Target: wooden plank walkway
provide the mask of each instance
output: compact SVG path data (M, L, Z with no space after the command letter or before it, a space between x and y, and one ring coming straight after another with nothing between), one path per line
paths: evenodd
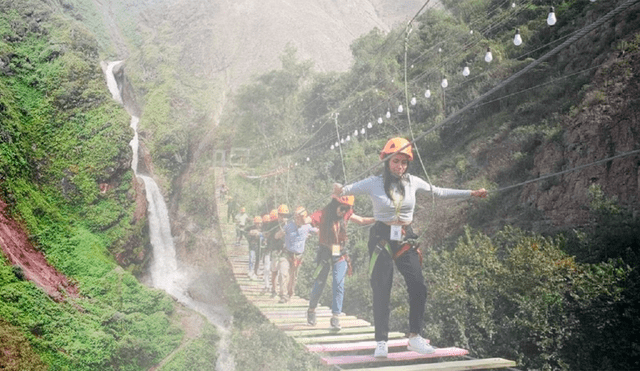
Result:
M255 281L248 276L248 250L245 239L239 247L234 244L235 229L232 224L223 223L226 219L226 204L219 203L218 208L220 225L225 241L227 255L231 263L235 278L243 293L262 313L273 324L311 352L317 353L323 363L337 369L391 371L406 371L435 370L441 371L480 370L515 367L514 361L497 358L470 360L461 359L468 354L467 350L455 347L436 348L436 353L425 355L406 350L408 340L402 332L390 332L388 341L389 353L386 359L374 358L373 354L376 344L374 337L374 328L371 323L353 316L344 315L340 317L341 330L333 330L329 324L331 309L325 306L320 306L316 309L317 321L316 326L307 325L306 314L308 301L295 295L286 303L279 303L279 298L263 291L262 270ZM220 168L216 168L216 180L218 184L222 179Z

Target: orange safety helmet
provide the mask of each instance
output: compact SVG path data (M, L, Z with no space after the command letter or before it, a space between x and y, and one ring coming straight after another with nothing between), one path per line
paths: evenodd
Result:
M254 224L261 224L262 222L262 217L258 216L255 216L253 222L254 220Z
M302 206L298 206L295 211L295 215L298 216L302 216L300 217L306 218L308 214L306 208L305 208Z
M282 204L278 207L277 212L280 214L289 214L289 209L287 205L283 204Z
M397 137L389 140L385 145L380 154L380 159L383 160L387 156L396 152L406 154L411 162L413 159L412 146L408 140L404 138ZM403 150L397 151L402 148Z
M263 223L267 223L271 221L271 216L269 214L265 214L264 216L263 214L262 221Z
M335 196L334 194L333 198L335 199L340 203L344 205L351 206L351 208L354 204L355 199L354 196L350 195L344 196Z
M278 216L278 212L277 209L273 209L273 211L272 209L269 215L271 221L277 220Z

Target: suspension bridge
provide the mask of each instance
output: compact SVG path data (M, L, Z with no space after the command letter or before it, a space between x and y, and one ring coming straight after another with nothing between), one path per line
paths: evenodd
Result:
M317 354L323 364L339 369L357 370L400 371L438 370L443 371L501 369L516 367L516 362L500 358L472 359L468 356L468 350L452 346L436 347L435 353L423 355L412 351L407 351L408 340L404 332L390 332L388 344L389 350L388 358L374 358L373 353L376 346L373 324L355 316L343 313L340 318L341 330L335 330L330 327L331 309L326 306L318 306L316 310L317 323L314 327L307 324L306 313L308 306L308 300L294 295L287 303L279 303L278 297L272 298L270 294L263 292L263 279L253 280L248 275L249 252L245 241L240 247L235 245L235 225L226 223L227 205L220 202L217 209L227 255L231 263L235 279L246 298L257 307L272 324L299 343L308 351ZM224 178L221 168L216 168L217 188L221 185ZM260 270L258 277L263 277Z

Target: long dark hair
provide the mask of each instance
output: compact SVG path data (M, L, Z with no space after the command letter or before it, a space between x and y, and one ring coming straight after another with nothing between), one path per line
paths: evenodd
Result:
M343 205L334 198L333 198L329 204L323 208L319 231L321 239L327 243L339 243L339 241L335 241L335 236L333 228L333 224L338 220L340 229L339 234L345 233L346 229L346 226L342 217L337 216L337 209Z
M404 173L401 178L399 178L391 172L389 162L390 164L390 159L387 159L385 162L383 174L384 189L386 194L389 198L389 199L393 200L391 192L392 185L395 183L399 193L400 193L403 198L405 195L405 191L404 182L407 177L407 172Z

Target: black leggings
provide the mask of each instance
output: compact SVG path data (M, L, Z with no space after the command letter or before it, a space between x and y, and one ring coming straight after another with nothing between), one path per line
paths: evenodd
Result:
M378 256L370 278L373 294L373 306L376 341L387 341L389 329L390 301L390 295L393 278L393 259L385 249ZM410 249L395 260L396 266L405 279L409 296L410 309L409 316L409 333L421 334L423 319L427 295L427 289L422 272L421 262L417 250ZM401 247L398 241L389 241L390 231L390 226L378 221L370 230L368 246L370 257L380 240L388 241L393 254ZM407 235L414 234L410 226L405 226L404 230Z

